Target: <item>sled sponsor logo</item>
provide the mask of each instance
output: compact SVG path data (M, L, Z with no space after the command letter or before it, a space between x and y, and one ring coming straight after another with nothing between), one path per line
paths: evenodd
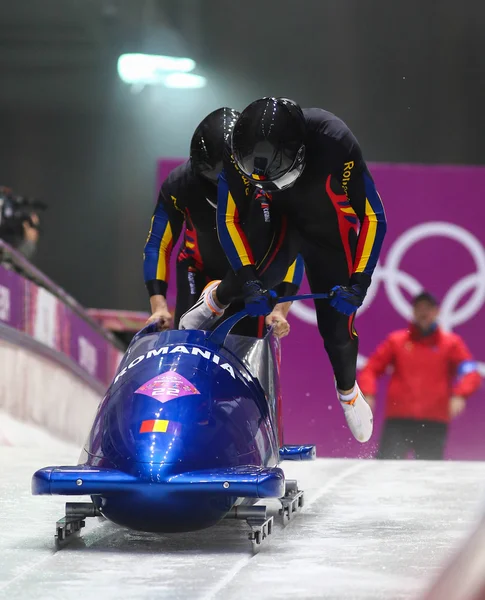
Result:
M149 351L146 355L142 355L134 359L128 366L123 368L114 379L114 384L131 369L145 360L164 354L178 354L183 353L201 357L218 365L229 373L233 379L236 379L232 366L227 363L221 363L221 358L217 355L210 352L210 351L195 347L188 347L181 345L169 349L169 346L162 347L158 349Z

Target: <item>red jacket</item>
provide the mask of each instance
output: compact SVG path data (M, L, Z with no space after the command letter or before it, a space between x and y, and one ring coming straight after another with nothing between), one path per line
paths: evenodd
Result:
M393 368L386 401L386 418L404 418L449 422L449 401L452 396L469 396L479 388L481 379L470 352L461 338L457 334L445 332L439 328L432 334L424 337L414 325L408 330L401 330L391 333L378 347L359 376L359 385L363 393L372 396L376 394L377 380L389 366Z

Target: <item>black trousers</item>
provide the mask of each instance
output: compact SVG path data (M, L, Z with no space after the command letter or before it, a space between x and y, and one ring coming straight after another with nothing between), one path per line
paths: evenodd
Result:
M354 386L356 379L356 370L358 351L358 337L354 325L354 315L349 317L332 308L327 300L314 300L315 305L318 328L333 369L338 389L347 390ZM340 285L349 285L349 269L345 253L338 247L314 247L306 245L303 250L303 254L306 273L312 293L327 293L335 286Z
M447 437L448 425L442 422L430 421L421 421L410 419L387 419L384 424L384 428L381 437L378 452L376 458L381 459L405 459L410 452L414 453L416 459L427 460L442 460Z

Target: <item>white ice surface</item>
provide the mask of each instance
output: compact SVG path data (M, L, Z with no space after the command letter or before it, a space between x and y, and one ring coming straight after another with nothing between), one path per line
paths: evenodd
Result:
M349 461L321 459L311 463L283 463L287 477L298 479L307 496L304 510L284 530L278 523L272 539L253 557L246 535L248 530L245 522L227 521L209 530L190 534L155 535L127 531L107 522L89 519L80 539L57 553L53 547L54 522L62 516L65 497L31 497L30 477L37 468L54 464L75 464L80 449L51 440L36 429L29 429L35 447L26 447L25 432L17 423L17 434L10 433L9 446L0 446L0 598L17 599L104 600L125 598L138 599L279 599L290 596L299 600L314 598L329 600L415 600L447 558L470 531L481 513L485 475L485 463L450 463ZM24 447L11 445L22 438ZM275 513L279 505L269 502Z

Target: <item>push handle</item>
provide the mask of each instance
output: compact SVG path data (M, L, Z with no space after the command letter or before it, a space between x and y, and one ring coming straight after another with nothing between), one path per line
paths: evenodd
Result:
M334 295L334 292L328 292L330 293L303 294L291 296L287 296L281 297L277 300L276 304L288 302L292 302L296 301L305 300L328 299Z
M227 336L238 321L248 315L246 308L242 310L228 318L215 328L208 338L213 343L222 346ZM332 297L333 293L304 294L289 296L284 296L276 299L275 304L305 300L328 299Z
M133 344L136 340L145 335L153 333L158 332L158 327L157 323L151 323L147 325L146 325L134 335L130 343L131 344Z

